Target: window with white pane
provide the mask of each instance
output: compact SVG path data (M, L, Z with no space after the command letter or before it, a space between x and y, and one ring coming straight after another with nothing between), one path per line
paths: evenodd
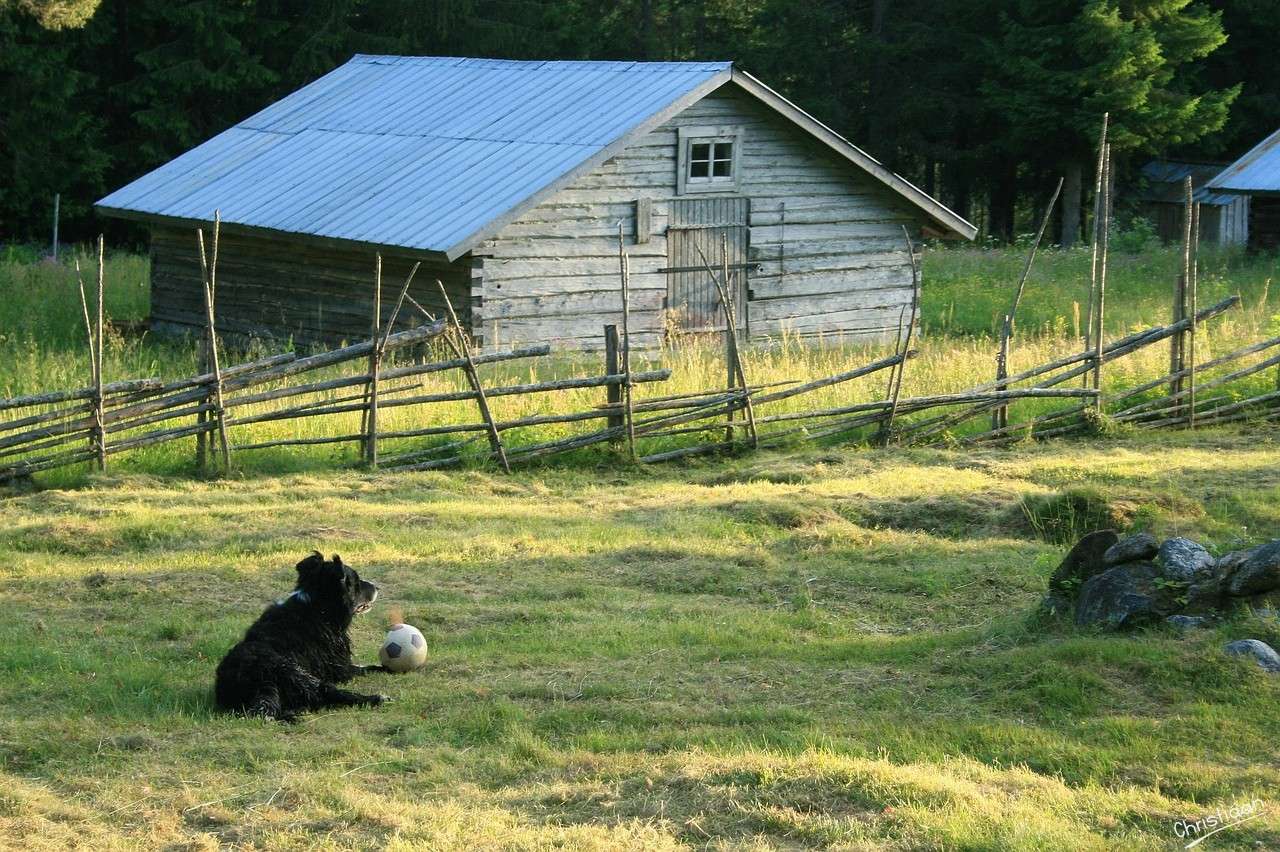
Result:
M740 186L740 175L741 131L730 128L690 128L680 128L679 141L679 194L706 192L737 192Z

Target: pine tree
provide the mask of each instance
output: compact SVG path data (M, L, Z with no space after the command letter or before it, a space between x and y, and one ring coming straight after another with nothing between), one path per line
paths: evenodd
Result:
M993 151L992 232L1012 237L1014 193L1003 191L1016 184L1019 166L1028 174L1064 171L1077 197L1064 199L1061 243L1071 245L1079 231L1079 175L1087 168L1103 113L1112 114L1110 140L1118 158L1129 152L1148 152L1197 140L1219 131L1240 88L1211 89L1197 81L1194 65L1225 42L1220 15L1188 0L1089 0L1083 3L1064 3L1059 0L1025 0L1015 3L993 2L989 10L994 30L983 40L983 70L979 90L990 107L987 129L1000 143Z

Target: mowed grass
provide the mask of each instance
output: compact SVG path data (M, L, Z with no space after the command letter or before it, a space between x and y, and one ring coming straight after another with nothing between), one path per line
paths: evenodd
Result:
M233 478L193 479L188 441L114 458L108 476L70 469L0 495L0 847L31 849L407 849L544 848L1161 849L1182 847L1175 825L1257 797L1267 813L1206 841L1206 848L1280 848L1280 679L1221 652L1225 641L1252 637L1280 645L1280 622L1248 611L1183 638L1163 629L1106 637L1033 615L1067 540L1099 524L1193 536L1219 552L1280 536L1280 447L1265 424L1230 430L1131 434L994 449L862 449L857 442L635 469L603 450L507 477L479 467L454 473L378 474L349 470L350 448L238 454ZM384 589L378 608L354 627L357 660L372 663L387 618L421 627L433 652L426 670L406 676L374 675L355 686L397 699L379 710L314 714L293 728L215 714L210 693L215 664L263 607L292 588L294 563L314 547L338 553ZM1019 251L967 250L927 255L921 354L908 369L904 394L956 391L991 377L993 327L1018 274ZM65 266L0 261L0 396L86 383L78 300ZM1048 253L1029 286L1013 369L1073 351L1071 299L1082 297L1086 253ZM1201 351L1219 354L1276 329L1271 259L1222 254L1220 281L1206 271L1203 303L1240 291L1245 307L1204 330ZM1150 250L1112 267L1112 334L1165 320L1175 254ZM846 343L783 341L748 352L752 382L815 378L865 363L881 350ZM191 347L118 333L109 339L108 377L194 373ZM718 386L725 371L715 344L656 353L674 378L646 395ZM108 313L119 321L146 316L146 261L123 254L108 263ZM486 384L598 371L595 355L488 369ZM602 392L496 400L498 417L590 407ZM476 419L470 404L389 412L389 428ZM353 421L317 420L252 428L253 439L352 431ZM845 404L882 397L884 375L806 398L804 405ZM1168 349L1157 346L1108 370L1117 386L1157 374ZM434 376L424 392L460 387L461 377Z
M1280 642L1280 623L1247 612L1183 638L1161 628L1128 636L1102 636L1032 616L1063 548L1041 534L1073 535L1089 518L1050 519L1047 507L1077 501L1128 527L1198 537L1220 552L1280 531L1280 448L1270 433L1248 429L979 450L808 450L654 469L552 469L506 477L481 471L397 475L337 472L206 482L113 473L77 489L10 494L0 509L0 845L26 849L405 849L544 848L1161 849L1182 847L1174 823L1259 797L1267 814L1210 839L1209 849L1280 848L1279 678L1221 652L1236 637ZM357 660L372 662L386 618L405 619L425 631L432 654L423 672L364 678L356 687L395 697L386 708L313 714L294 727L215 714L209 696L215 663L263 607L292 587L294 563L314 546L339 554L384 588L378 607L354 627Z
M1024 263L1023 248L935 248L926 252L918 355L907 367L902 392L906 397L958 392L993 378L996 333ZM89 373L81 308L74 281L73 253L61 265L20 256L0 260L0 397L88 385ZM1014 372L1081 350L1079 305L1085 301L1090 259L1088 249L1042 251L1027 285L1011 359ZM146 377L179 378L198 372L192 342L129 332L129 324L148 314L147 259L122 252L108 256L106 279L108 333L105 374L108 380ZM1200 305L1207 306L1231 294L1241 295L1242 306L1202 326L1196 347L1201 362L1280 332L1280 306L1270 289L1278 268L1276 256L1205 250L1202 261ZM1176 248L1148 248L1136 253L1114 252L1110 268L1107 325L1110 339L1169 320L1172 284L1182 263ZM786 336L745 348L745 370L752 385L804 381L849 370L890 353L888 347L833 337L818 341ZM637 399L723 387L726 372L722 342L704 339L684 341L660 351L636 353L634 369L671 369L670 380L638 387ZM342 443L236 453L236 469L252 474L317 471L358 465L358 444ZM558 355L481 367L481 379L488 388L604 372L600 354ZM233 428L233 444L358 434L359 412L304 419L282 420ZM887 371L759 408L761 418L885 399ZM494 397L490 403L498 420L589 410L604 401L604 389L594 388L542 394ZM480 417L472 401L459 401L409 407L382 407L379 426L385 432L449 424L477 424ZM193 475L194 437L113 456L112 466L128 473ZM1167 373L1168 347L1156 344L1108 366L1104 385L1111 393ZM509 430L503 440L512 449L602 428L600 420ZM467 390L464 374L455 370L392 384L391 391L416 395ZM1272 390L1279 374L1268 370L1201 396L1231 402ZM347 388L317 396L298 397L236 409L236 415L260 414L289 405L326 399L350 402L361 388ZM721 438L723 430L709 426L704 433L642 440L642 454ZM384 459L458 439L452 436L380 442ZM1075 401L1033 400L1011 405L1011 423L1070 405ZM83 482L88 468L82 465L39 475L42 484L68 486ZM237 362L290 348L288 341L270 341L224 356L224 362ZM360 372L364 364L356 363L294 379L293 384ZM594 447L567 460L572 467L609 461L610 453ZM1200 383L1275 354L1270 350L1206 373ZM474 432L462 452L480 462L488 448L481 435ZM988 418L978 417L952 430L957 437L983 429ZM867 441L875 426L839 437L844 444ZM763 434L797 428L803 420L766 424ZM91 274L94 260L80 254L81 267ZM938 412L902 417L900 425Z

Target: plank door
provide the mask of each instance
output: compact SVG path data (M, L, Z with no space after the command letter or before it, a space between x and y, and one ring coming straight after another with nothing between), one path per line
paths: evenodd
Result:
M746 313L749 199L740 197L677 199L671 202L668 229L668 284L667 311L676 328L689 332L724 331L725 319L715 281L705 270L703 258L719 273L721 265L722 240L727 240L731 298L735 306L736 324L740 334L746 332Z

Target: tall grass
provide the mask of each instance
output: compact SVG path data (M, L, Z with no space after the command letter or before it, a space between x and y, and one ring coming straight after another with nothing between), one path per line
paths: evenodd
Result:
M926 254L918 357L911 361L902 384L904 397L956 392L992 378L996 330L1022 266L1024 254L1020 248L936 249ZM73 267L77 256L91 288L93 260L80 252L59 263L0 257L0 397L89 384L89 370L83 321ZM105 356L107 379L189 376L198 370L193 342L129 332L130 323L146 318L149 303L147 258L114 253L107 258L106 312L111 324ZM1087 297L1088 250L1042 251L1022 303L1010 367L1012 373L1079 350L1077 307ZM1277 259L1234 251L1213 251L1203 254L1200 294L1202 306L1239 292L1244 306L1207 324L1197 340L1202 362L1267 334L1280 334L1280 312L1269 292ZM1181 262L1176 248L1150 248L1139 253L1114 255L1109 276L1107 327L1110 337L1169 320L1171 288ZM848 370L889 353L885 345L848 341L837 336L817 341L786 335L744 350L748 380L754 384L807 380ZM668 368L670 381L640 387L636 399L721 387L727 378L720 340L694 338L635 358L635 369ZM489 387L602 372L602 359L596 354L566 354L481 367L482 382ZM355 463L358 449L353 443L240 453L237 465L248 471L277 472ZM233 441L242 443L358 433L361 415L351 414L258 424L233 430ZM491 405L498 420L589 409L605 401L602 388L494 398ZM868 402L884 398L888 373L882 373L767 406L765 415ZM382 410L379 426L387 432L431 425L478 422L475 405L467 401ZM112 460L119 468L156 472L189 472L193 462L192 439L126 453ZM1167 372L1167 348L1157 344L1107 367L1107 388L1116 391ZM601 421L511 430L503 438L511 447L549 440L604 425ZM415 394L466 389L460 370L420 377ZM1059 400L1017 402L1011 409L1012 422L1064 405ZM708 437L694 435L644 441L644 451L657 451ZM1231 388L1239 399L1276 379L1263 373ZM421 439L383 442L384 457L426 446ZM300 402L298 398L238 410L238 414L254 413ZM273 342L230 357L234 361L281 348ZM74 469L48 475L53 482L81 475ZM481 439L469 446L478 455L486 449ZM329 396L350 395L345 388Z

